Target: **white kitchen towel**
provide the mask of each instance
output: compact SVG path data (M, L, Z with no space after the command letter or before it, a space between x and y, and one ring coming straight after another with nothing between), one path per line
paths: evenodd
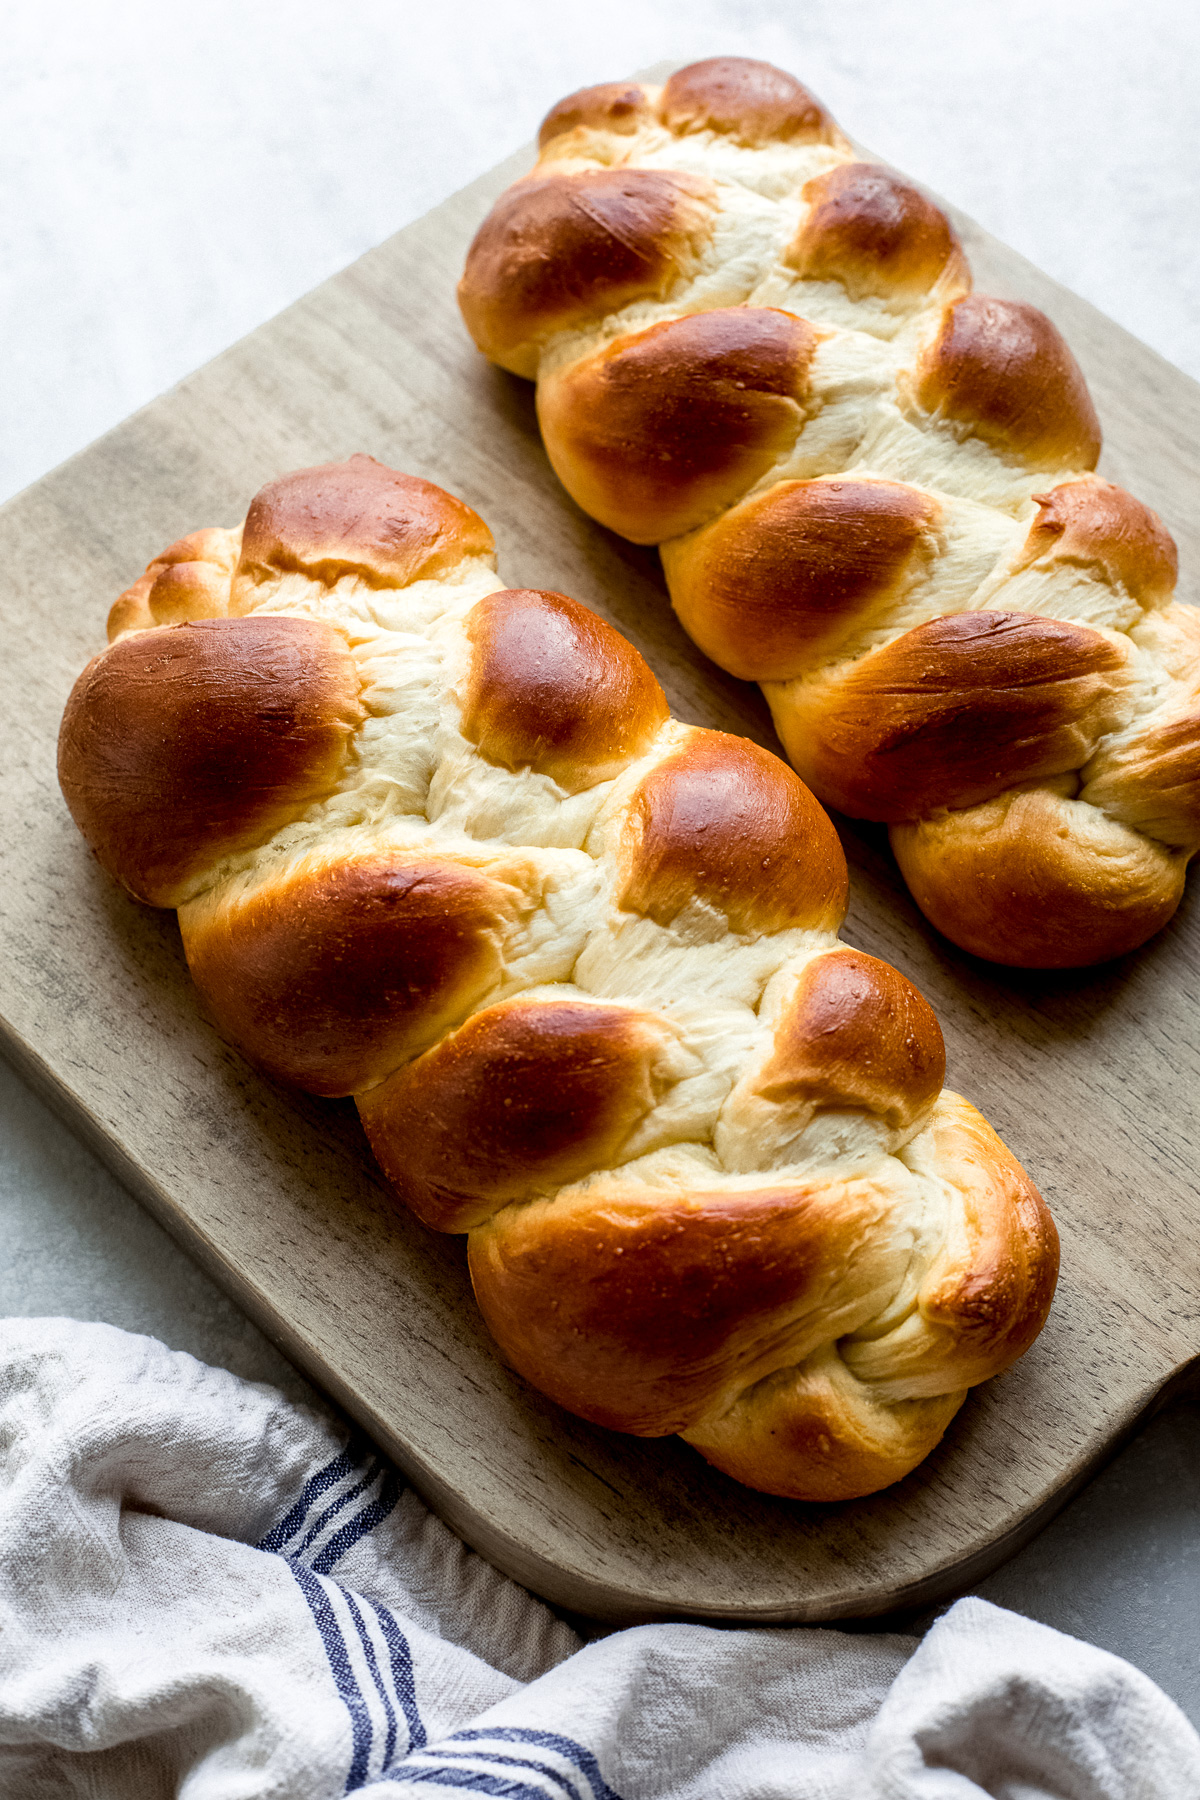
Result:
M336 1422L146 1338L60 1319L0 1322L0 1795L10 1800L316 1800L366 1789L370 1800L431 1800L435 1789L512 1800L1181 1800L1200 1797L1200 1740L1174 1705L1145 1677L1119 1659L977 1600L960 1601L921 1641L811 1629L736 1631L677 1624L633 1628L585 1643L549 1610L461 1545L383 1461Z

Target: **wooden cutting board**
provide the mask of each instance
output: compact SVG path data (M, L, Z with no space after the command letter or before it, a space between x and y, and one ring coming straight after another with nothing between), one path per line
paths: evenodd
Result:
M568 591L606 615L644 651L683 717L776 745L759 692L708 665L673 622L654 554L630 547L583 518L558 488L539 445L530 386L488 367L469 344L454 307L454 284L470 237L495 197L530 161L522 153L385 243L8 505L0 516L0 714L6 782L0 856L0 1017L5 1048L26 1074L297 1363L367 1428L450 1524L497 1565L558 1604L621 1622L664 1615L759 1622L863 1617L932 1601L976 1580L1030 1535L1200 1357L1200 909L1199 880L1172 926L1140 953L1100 972L1023 976L992 970L942 943L914 910L877 830L846 828L854 888L847 938L904 969L935 1004L947 1037L951 1084L980 1105L1043 1188L1063 1233L1063 1278L1049 1326L1019 1367L973 1395L937 1452L897 1488L862 1502L813 1507L755 1495L714 1472L677 1440L638 1442L561 1413L500 1364L472 1304L461 1242L430 1235L382 1192L350 1103L323 1103L275 1087L251 1070L203 1022L186 976L174 918L132 904L99 872L67 817L54 780L54 744L63 702L84 660L101 645L107 605L165 543L200 525L236 522L256 488L278 472L363 451L444 485L479 509L496 532L508 581ZM1200 386L960 217L979 287L1033 300L1055 317L1082 360L1106 428L1105 470L1160 510L1181 544L1186 584L1200 566Z

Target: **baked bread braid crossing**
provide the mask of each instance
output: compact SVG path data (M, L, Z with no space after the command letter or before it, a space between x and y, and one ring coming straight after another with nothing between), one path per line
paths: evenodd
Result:
M1080 370L1052 322L1028 304L972 294L968 268L948 219L911 184L858 158L821 106L788 74L730 57L687 67L660 88L618 83L586 90L558 104L543 123L537 169L502 195L472 244L458 297L477 346L502 367L534 379L545 448L564 486L586 512L634 542L659 545L673 605L698 646L730 673L761 682L789 759L820 800L852 816L887 822L902 872L928 918L959 946L1000 963L1038 967L1081 965L1125 953L1161 928L1179 904L1187 861L1200 845L1200 612L1175 602L1176 548L1155 514L1095 473L1101 430Z
M723 1470L759 1489L816 1500L861 1495L903 1477L936 1443L970 1387L1010 1365L1040 1330L1055 1283L1058 1241L1039 1194L978 1112L943 1088L943 1041L930 1007L896 969L839 942L847 872L831 822L787 764L745 740L673 721L660 686L636 650L588 608L560 594L503 587L483 520L442 490L359 457L276 480L253 499L243 528L199 532L170 547L112 608L109 646L80 675L62 722L59 776L73 816L105 868L142 901L177 909L188 965L226 1037L270 1074L323 1096L354 1094L371 1144L396 1193L432 1228L469 1234L471 1275L482 1312L507 1359L558 1403L601 1424L648 1436L680 1433Z

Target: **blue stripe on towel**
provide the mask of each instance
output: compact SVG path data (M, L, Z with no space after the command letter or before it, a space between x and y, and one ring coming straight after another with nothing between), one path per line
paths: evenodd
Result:
M397 1732L396 1711L381 1673L374 1643L354 1596L349 1590L341 1589L342 1593L358 1634L371 1675L383 1706L387 1726L382 1767L386 1768L395 1755Z
M354 1486L348 1489L326 1508L308 1530L299 1546L288 1554L300 1557L324 1531L336 1515L373 1485L380 1475L382 1466L378 1458L373 1458L362 1477Z
M384 1478L378 1497L336 1532L312 1560L311 1567L316 1574L328 1574L336 1562L357 1542L386 1518L398 1503L402 1489L399 1478L390 1467L385 1470Z
M517 1757L487 1750L471 1749L452 1750L442 1745L432 1751L424 1753L435 1763L440 1760L468 1760L509 1766L545 1776L567 1795L569 1800L585 1800L579 1788L563 1774L550 1766L527 1757ZM408 1771L404 1770L397 1773L397 1778L408 1778Z
M309 1479L294 1506L256 1545L258 1549L269 1552L279 1552L303 1527L315 1502L321 1494L354 1472L360 1463L363 1445L352 1439L343 1451Z
M405 1783L440 1785L462 1789L479 1794L497 1797L501 1800L549 1800L543 1787L536 1788L506 1777L490 1775L483 1772L444 1767L440 1768L412 1769L401 1767L393 1772L393 1779Z
M387 1607L378 1602L369 1602L376 1616L389 1650L394 1690L405 1716L409 1732L409 1751L424 1749L427 1742L427 1733L418 1711L413 1661L409 1644L394 1617Z
M347 1794L367 1780L373 1738L373 1729L368 1708L353 1670L345 1641L329 1598L318 1579L302 1564L289 1560L289 1566L307 1602L322 1641L337 1689L350 1717L352 1734L352 1759L344 1790Z
M574 1766L590 1782L596 1800L621 1800L604 1780L595 1756L581 1743L559 1734L539 1729L501 1726L488 1729L465 1729L451 1735L445 1742L454 1743L487 1740L532 1744L544 1749L553 1750Z
M397 1702L404 1715L409 1732L404 1754L421 1751L428 1738L417 1708L414 1671L410 1647L395 1618L386 1607L316 1575L302 1563L290 1557L286 1560L309 1606L323 1644L338 1692L349 1713L352 1730L352 1757L344 1791L348 1794L368 1782L375 1734L369 1706L353 1667L346 1639L326 1586L339 1594L352 1619L383 1710L387 1730L381 1766L385 1772L394 1759L398 1731ZM374 1615L388 1649L392 1690L391 1694L363 1610L368 1608Z
M406 1760L392 1770L392 1777L398 1781L444 1786L515 1800L551 1800L544 1786L535 1788L508 1775L454 1766L462 1760L516 1769L554 1783L556 1791L568 1800L585 1800L578 1786L564 1773L532 1755L505 1754L489 1745L503 1743L515 1749L527 1744L558 1755L571 1765L571 1772L587 1779L592 1800L620 1800L604 1780L595 1756L583 1744L560 1734L532 1728L500 1727L461 1730L430 1749L420 1752L420 1764L412 1767ZM452 1749L453 1745L467 1743L477 1747Z

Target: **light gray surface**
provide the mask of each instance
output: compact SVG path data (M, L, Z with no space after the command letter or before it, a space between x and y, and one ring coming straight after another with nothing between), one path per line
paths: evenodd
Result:
M0 114L0 352L6 365L0 439L0 498L17 490L359 254L528 141L541 114L566 91L658 62L732 52L775 60L809 83L851 134L976 217L981 224L1197 376L1200 372L1200 11L1191 0L725 0L609 0L592 7L551 0L447 0L428 6L405 0L61 0L50 15L40 0L8 0L4 10L5 95Z
M1123 1452L1031 1545L973 1590L989 1599L1122 1655L1156 1680L1200 1727L1200 1407L1192 1402L1177 1404L1154 1419Z
M269 1382L300 1402L314 1398L310 1385L99 1161L45 1105L6 1061L0 1063L0 1316L60 1316L101 1321L152 1336L250 1380Z
M771 57L807 80L855 135L974 214L983 224L1198 376L1200 371L1200 11L1181 0L826 0L609 0L604 9L564 8L559 0L462 0L439 7L347 0L340 5L214 0L199 8L167 0L63 0L48 32L44 7L12 0L6 11L6 98L0 121L0 341L6 361L0 440L0 495L15 491L308 288L516 147L561 92L659 60L731 52ZM307 1384L4 1065L0 1063L0 1312L104 1318L303 1397ZM1150 1673L1200 1722L1200 1411L1183 1405L1158 1418L1039 1539L981 1587L986 1596L1119 1652Z

